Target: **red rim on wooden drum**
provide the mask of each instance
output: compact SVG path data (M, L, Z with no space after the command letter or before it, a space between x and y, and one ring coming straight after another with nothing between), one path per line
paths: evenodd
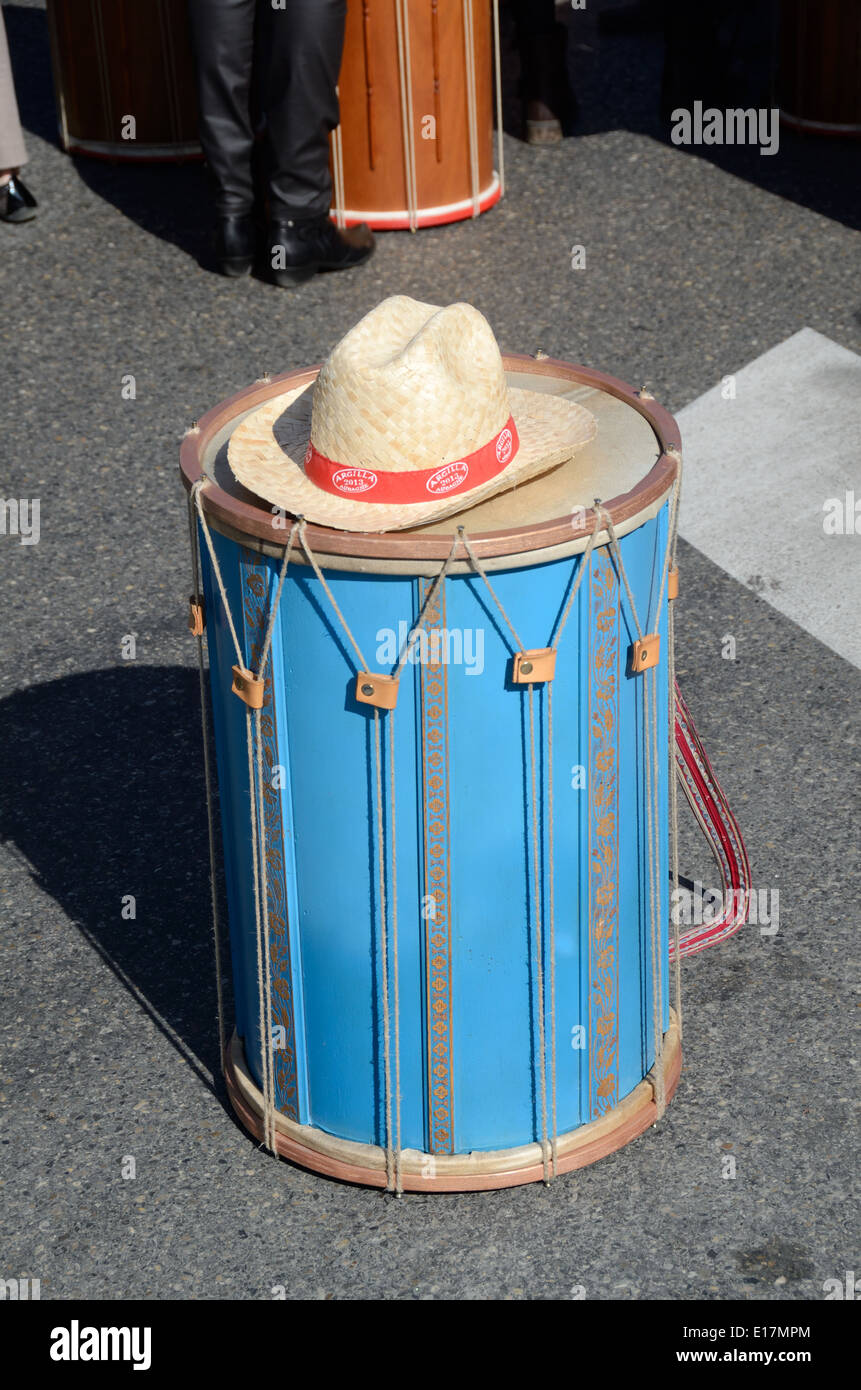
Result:
M341 226L365 222L376 229L434 226L475 216L492 206L501 196L500 174L493 169L493 59L496 10L484 0L348 0L344 53L339 81L340 124L330 139L334 198L333 214Z
M88 0L46 0L61 144L66 152L120 160L178 160L200 157L195 79L185 0Z
M296 543L275 605L286 539L285 518L234 482L226 457L231 433L256 406L317 374L315 368L259 382L207 413L183 441L180 469L207 522L195 528L202 564L236 1020L224 1060L230 1099L243 1124L279 1154L325 1175L381 1187L405 1190L452 1191L518 1185L585 1165L621 1147L652 1125L677 1085L682 1056L677 1020L669 1001L669 698L666 564L681 444L675 421L652 398L603 373L556 360L503 356L510 385L570 396L594 412L598 434L571 462L457 516L412 532L361 534L308 525L304 535L328 590ZM373 672L388 672L419 618L424 636L400 671L395 709L359 703L353 639ZM255 863L248 819L252 800L265 832L265 909L255 918ZM257 713L235 695L236 642L248 676L264 652ZM450 554L460 524L487 574L482 579L462 545ZM640 622L651 655L639 675L632 657ZM608 548L607 514L614 524L619 551ZM526 644L517 653L507 622Z

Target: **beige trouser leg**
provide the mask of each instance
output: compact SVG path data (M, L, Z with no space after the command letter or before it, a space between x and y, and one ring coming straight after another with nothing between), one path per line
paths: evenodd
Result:
M27 162L28 157L24 143L20 122L2 12L0 7L0 172L15 169Z

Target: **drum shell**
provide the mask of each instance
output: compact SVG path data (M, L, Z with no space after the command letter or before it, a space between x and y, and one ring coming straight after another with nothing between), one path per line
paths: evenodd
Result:
M813 134L861 136L861 5L855 0L784 0L780 10L779 98L782 122Z
M61 142L67 152L124 160L172 160L199 157L196 90L186 4L181 0L152 0L144 5L138 0L93 0L88 5L69 0L46 0ZM132 114L136 120L135 139L123 138L123 119Z
M438 625L459 636L477 668L478 632L483 632L483 671L471 674L467 662L405 666L394 721L394 827L396 835L402 1143L429 1153L461 1153L527 1144L542 1136L528 693L510 682L511 639L477 576L448 578ZM276 1106L292 1119L365 1144L385 1143L384 1036L372 711L354 701L355 659L313 574L299 563L288 570L272 644L262 721L273 982L273 1023L286 1031L275 1056ZM613 566L603 547L593 554L559 646L553 693L553 804L556 1009L547 1011L545 1046L549 1081L555 1029L558 1131L570 1130L605 1112L635 1088L654 1062L642 678L627 675L628 650L637 633ZM253 1077L261 1085L258 998L245 706L228 691L235 653L203 546L215 728L238 1030ZM391 669L386 630L398 636L418 615L428 580L332 569L327 580L373 671ZM526 646L545 647L581 556L495 572L493 584ZM218 533L213 541L246 652L258 650L279 564ZM667 505L619 542L639 613L655 612L667 529ZM546 996L550 998L547 812L547 694L533 695L544 882L541 921ZM657 674L658 884L667 885L667 682L665 659ZM382 811L386 843L392 831L391 773L383 730ZM660 957L667 980L666 892L660 927ZM423 916L436 890L441 890L442 916ZM666 593L656 626L666 651ZM669 1026L665 991L661 1029Z
M410 226L404 105L411 99L417 210L416 226L434 225L472 216L497 202L501 191L493 169L493 92L491 7L488 0L450 0L436 5L429 0L410 0L404 9L409 37L411 93L406 93L401 80L407 64L400 64L395 4L377 0L348 0L344 53L339 81L340 129L344 174L344 220L348 225L363 221L378 229ZM473 66L476 116L476 188L473 182L467 97L467 62ZM473 36L473 55L467 55L466 34L468 22ZM434 121L436 139L425 138L429 117Z

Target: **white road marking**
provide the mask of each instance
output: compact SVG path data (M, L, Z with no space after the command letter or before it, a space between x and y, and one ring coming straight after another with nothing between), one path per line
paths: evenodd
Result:
M861 357L807 327L734 373L735 399L725 379L679 412L685 467L679 533L723 569L854 665L861 667L861 505L856 519L847 511L846 500L861 502ZM845 533L827 535L824 525L828 500L839 500Z

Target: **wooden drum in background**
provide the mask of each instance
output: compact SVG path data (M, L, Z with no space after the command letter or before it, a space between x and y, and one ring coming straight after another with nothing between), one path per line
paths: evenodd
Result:
M389 670L463 524L510 619L528 648L546 648L579 571L583 575L557 648L550 733L548 685L514 684L511 635L469 560L456 557L426 616L427 645L402 668L396 713L383 715L381 777L375 779L375 711L356 700L356 660L317 576L294 546L274 625L261 719L262 797L268 879L268 999L257 951L245 705L230 690L235 651L202 530L201 545L237 1027L225 1063L231 1102L251 1133L262 1135L261 1019L271 1010L276 1151L335 1178L386 1186L386 1070L399 1078L402 1187L414 1190L467 1190L541 1180L555 1101L559 1172L582 1166L627 1143L657 1118L652 1070L660 1038L667 1099L678 1081L681 1054L675 1017L668 1004L668 756L667 591L662 579L679 438L672 416L610 376L566 363L505 356L510 385L574 396L598 417L597 437L563 467L448 520L412 532L364 535L308 526L307 540L362 651L377 672ZM257 384L209 412L183 442L182 469L186 489L205 476L201 499L246 665L256 669L287 535L270 508L235 483L226 460L230 435L252 408L316 375L311 369ZM587 561L583 552L595 524L594 497L605 498L643 629L661 635L654 724L645 716L643 676L631 674L629 655L636 633L626 590L602 536ZM649 858L647 781L652 775L655 836ZM663 904L650 919L650 862ZM390 992L396 962L399 992Z
M861 3L857 0L783 0L780 10L779 102L782 122L794 128L816 134L861 137Z
M46 0L61 144L65 151L120 160L179 160L200 155L194 70L185 0ZM128 117L135 118L134 138L128 138Z
M492 206L501 196L500 179L493 167L493 81L494 27L491 0L348 0L345 46L339 83L340 125L331 138L334 208L340 226L364 221L376 229L430 226L472 217Z

